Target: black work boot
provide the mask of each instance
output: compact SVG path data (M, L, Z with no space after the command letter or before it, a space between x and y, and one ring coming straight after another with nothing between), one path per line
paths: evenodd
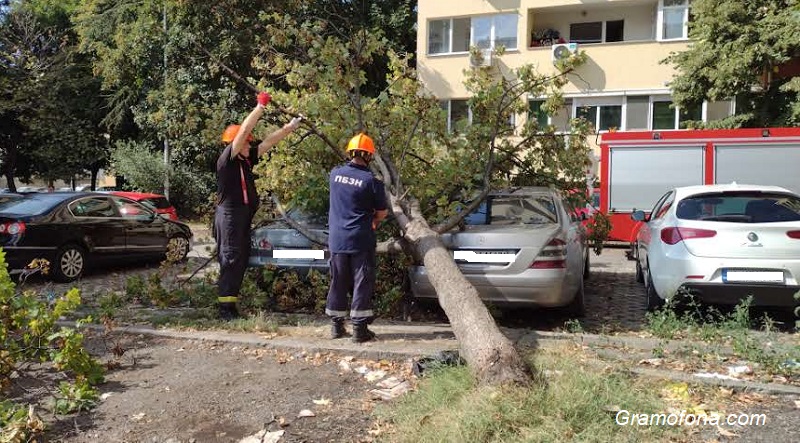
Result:
M235 303L218 303L218 308L219 318L224 321L229 321L241 318L241 316L238 311Z
M366 323L353 324L353 336L352 341L356 343L361 343L373 340L377 337L373 332L369 330Z
M350 336L345 327L344 320L342 319L333 319L331 329L331 339L337 339Z

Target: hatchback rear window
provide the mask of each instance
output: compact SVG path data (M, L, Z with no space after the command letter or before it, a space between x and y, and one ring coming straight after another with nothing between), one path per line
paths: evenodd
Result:
M467 225L498 225L521 224L540 224L557 223L558 219L555 202L551 196L547 195L501 195L499 196L491 196L475 211L464 219Z
M795 221L800 221L800 198L792 195L776 193L746 192L724 192L696 195L682 200L677 204L676 213L678 219L743 223L765 223Z
M167 209L171 207L171 205L168 200L164 197L157 198L149 198L142 200L148 203L158 209Z

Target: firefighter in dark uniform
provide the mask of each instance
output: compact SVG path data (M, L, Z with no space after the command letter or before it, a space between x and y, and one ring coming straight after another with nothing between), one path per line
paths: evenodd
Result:
M349 312L353 326L353 342L365 342L375 338L375 334L366 327L373 321L372 301L376 276L376 231L378 224L387 216L387 206L383 183L374 177L368 167L375 152L373 140L362 132L351 139L346 149L350 159L348 163L333 169L330 174L329 248L330 254L330 286L327 298L326 312L332 319L331 337L335 339L347 336L344 323L347 312L348 293L352 293L352 303Z
M214 222L214 231L220 267L218 283L218 303L220 318L229 320L239 316L236 304L249 257L251 222L259 203L254 180L253 168L258 162L260 157L299 126L301 119L297 118L271 134L259 144L251 146L253 139L251 132L264 112L264 107L272 100L268 93L260 92L257 98L257 106L244 120L241 125L230 125L223 133L221 141L227 145L217 160L217 204Z

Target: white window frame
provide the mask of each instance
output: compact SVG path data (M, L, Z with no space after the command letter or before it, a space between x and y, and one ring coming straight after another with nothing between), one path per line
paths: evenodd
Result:
M451 98L443 100L447 102L447 131L452 133L452 120L451 116L452 110L452 101L456 100L459 101L464 101L468 102L469 99L465 98ZM471 125L473 116L471 107L467 103L468 115L468 124Z
M674 123L673 128L661 129L653 129L654 107L654 103L665 102L674 103L674 99L670 96L664 95L650 95L649 118L648 126L651 131L658 131L665 130L663 131L679 130L681 122L680 118L681 108L680 106L675 106L673 116L673 121ZM707 114L707 109L708 103L704 100L701 106L701 121L705 123L708 121Z
M610 132L607 130L599 130L600 114L600 107L617 106L621 106L621 111L620 126L616 128L616 131L623 131L626 126L626 97L621 95L617 96L601 97L579 97L573 99L572 110L572 118L578 118L577 113L579 108L588 107L598 107L594 122L591 122L598 133L605 133Z
M686 4L675 6L664 6L664 0L659 0L658 5L656 29L656 41L677 41L688 40L688 33L689 11L691 0L684 0ZM664 38L664 25L665 11L675 11L678 10L683 10L683 28L682 37L672 38Z
M625 19L620 17L620 19L610 20L596 20L592 22L573 22L569 24L570 28L570 35L569 41L574 41L572 36L571 27L573 24L590 23L601 23L601 42L585 43L578 43L584 45L590 45L610 43L617 43L626 42L624 32L624 25ZM611 42L607 42L607 26L608 22L616 22L619 21L623 21L623 39L619 41Z
M470 38L469 47L475 46L475 35L473 21L476 18L488 18L491 20L490 35L490 49L495 49L496 31L495 18L502 16L516 16L517 22L517 26L515 30L516 42L516 46L504 48L511 51L519 50L520 42L519 35L520 17L516 14L495 14L491 15L468 17L460 17L438 18L428 20L428 27L426 31L426 55L432 56L469 54L469 51L453 51L453 44L454 20L466 19L470 19ZM432 53L429 52L430 47L429 43L430 39L430 23L440 21L449 21L449 47L446 52Z

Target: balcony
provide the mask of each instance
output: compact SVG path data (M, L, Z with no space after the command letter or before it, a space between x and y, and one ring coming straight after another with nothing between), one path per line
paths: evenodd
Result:
M688 14L688 0L674 0L666 7L658 0L516 0L518 15L497 5L484 3L481 12L470 16L455 16L448 24L453 30L429 30L428 26L443 26L441 19L436 23L424 19L420 24L420 78L434 94L444 97L464 97L468 95L462 86L464 69L470 68L467 47L477 45L483 48L501 43L508 48L505 55L495 59L494 63L505 71L529 63L536 64L543 73L555 73L551 57L553 43L576 42L579 50L587 52L588 62L568 77L570 82L565 88L565 93L586 94L639 90L666 91L674 73L673 68L661 63L670 53L686 49L689 43L686 37ZM487 23L491 14L510 14L518 19L497 20L491 33ZM441 10L436 17L445 17L453 11ZM440 38L440 46L430 45L434 36ZM515 22L516 33L507 26ZM464 0L472 5L476 0Z

